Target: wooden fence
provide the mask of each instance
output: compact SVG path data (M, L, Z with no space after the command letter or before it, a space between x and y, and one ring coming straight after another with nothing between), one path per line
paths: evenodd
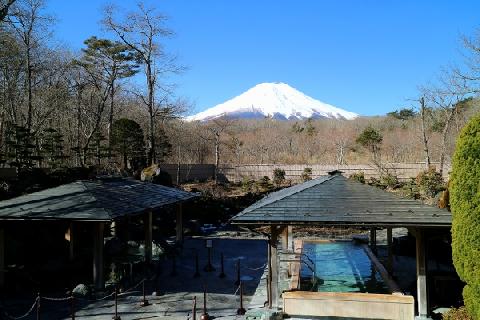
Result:
M312 172L312 178L327 174L331 171L338 170L342 171L347 176L359 172L363 172L366 178L374 177L377 178L381 175L378 168L372 164L344 165L310 165L306 164L296 165L268 164L248 164L246 165L222 165L218 171L230 181L240 182L245 178L258 180L265 176L273 179L273 171L277 168L285 170L285 178L288 180L297 181L301 180L302 174L306 168L311 168ZM425 163L391 163L384 165L386 172L396 176L401 180L406 180L412 177L416 177L421 171L425 170ZM444 178L448 179L448 174L451 166L447 164L444 169ZM432 164L438 166L439 164Z
M160 169L168 173L171 177L173 183L181 182L194 181L205 181L213 178L215 173L215 165L213 164L160 164Z
M300 164L296 165L274 164L255 164L235 165L223 164L218 169L219 177L232 182L239 182L246 178L258 180L265 176L273 180L273 173L274 169L279 168L285 170L285 178L294 182L300 181L305 168L312 168L312 178L328 174L328 172L335 170L340 170L347 176L357 172L363 172L366 178L374 177L378 178L380 174L378 168L370 164L346 165L316 165ZM215 172L215 164L160 164L160 169L167 172L171 177L173 183L177 183L177 178L179 183L190 181L206 181L214 178ZM390 173L396 176L401 180L405 180L417 176L419 172L425 170L425 163L391 163L385 165L386 170ZM0 168L0 180L11 180L16 178L17 174L15 168ZM444 178L448 180L448 176L450 169L450 165L446 164L444 170ZM438 166L438 162L432 165Z

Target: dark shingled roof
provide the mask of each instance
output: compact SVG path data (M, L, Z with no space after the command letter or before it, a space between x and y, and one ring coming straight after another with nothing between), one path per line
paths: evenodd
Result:
M241 212L230 220L235 224L246 225L298 225L305 224L316 225L367 226L394 226L443 227L451 226L451 213L447 210L425 204L415 200L401 198L395 194L364 184L350 180L339 174L335 175L322 177L272 193Z
M173 188L124 178L110 178L91 181L80 181L41 191L0 202L0 220L58 220L62 219L92 221L110 221L123 216L138 214L148 209L155 210L171 204L178 203L197 197L197 194L188 192Z

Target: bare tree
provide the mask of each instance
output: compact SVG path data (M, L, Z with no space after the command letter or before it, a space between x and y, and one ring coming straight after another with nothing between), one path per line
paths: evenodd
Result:
M221 146L223 143L222 139L224 134L233 125L233 120L229 119L226 117L222 117L209 121L205 126L207 135L203 136L199 136L203 139L213 144L214 148L215 167L215 171L214 178L215 182L218 182L218 172L220 163L221 155Z
M5 0L7 1L2 0L1 2L0 0L0 23L7 17L9 9L14 3L17 0Z
M426 111L427 113L425 102L425 98L422 96L419 100L420 105L420 109L421 127L422 134L423 152L424 152L426 169L428 170L430 168L431 164L428 142L428 140L426 122Z
M143 3L139 3L136 12L132 12L125 15L120 19L116 18L117 10L112 6L106 8L103 23L108 30L116 34L120 40L137 53L138 59L142 64L145 75L146 85L147 89L146 96L141 96L142 100L147 108L149 116L149 140L148 163L153 164L157 161L156 156L155 122L156 110L163 104L155 102L159 95L168 96L171 92L171 87L164 83L160 83L160 77L173 73L181 72L182 68L176 64L176 58L166 53L160 41L161 38L169 37L174 33L164 26L167 19L164 15L156 13L154 9L146 8Z
M458 79L454 74L445 71L440 78L440 86L425 91L426 96L441 115L441 119L438 130L441 132L440 155L440 163L439 174L443 173L446 155L448 134L450 130L452 122L456 114L462 111L463 104L462 102L465 98L466 94L468 90L465 84L466 83L464 79Z
M12 13L9 17L9 25L13 28L20 39L23 46L23 51L25 67L27 104L26 121L26 129L31 131L34 111L33 100L33 88L34 86L33 79L36 68L40 63L40 61L34 61L36 52L39 59L38 49L45 38L49 36L49 27L53 19L43 13L45 5L43 0L22 0L14 4L11 9Z

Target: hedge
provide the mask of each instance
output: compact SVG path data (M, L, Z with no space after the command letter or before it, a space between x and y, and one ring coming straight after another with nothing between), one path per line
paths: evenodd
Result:
M454 264L459 276L466 284L463 291L464 302L468 311L474 319L480 319L480 115L477 115L464 127L458 139L456 149L452 161L451 187L450 192L451 208L453 217L452 228L452 247Z

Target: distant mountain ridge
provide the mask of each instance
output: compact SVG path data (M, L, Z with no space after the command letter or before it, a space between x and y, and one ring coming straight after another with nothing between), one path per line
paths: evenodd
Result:
M345 119L350 120L358 117L358 114L330 105L310 97L285 83L261 83L232 99L208 109L204 111L186 118L187 121L208 121L225 116L230 118L239 119L262 119L267 117L282 120L293 120L329 118L330 119Z

